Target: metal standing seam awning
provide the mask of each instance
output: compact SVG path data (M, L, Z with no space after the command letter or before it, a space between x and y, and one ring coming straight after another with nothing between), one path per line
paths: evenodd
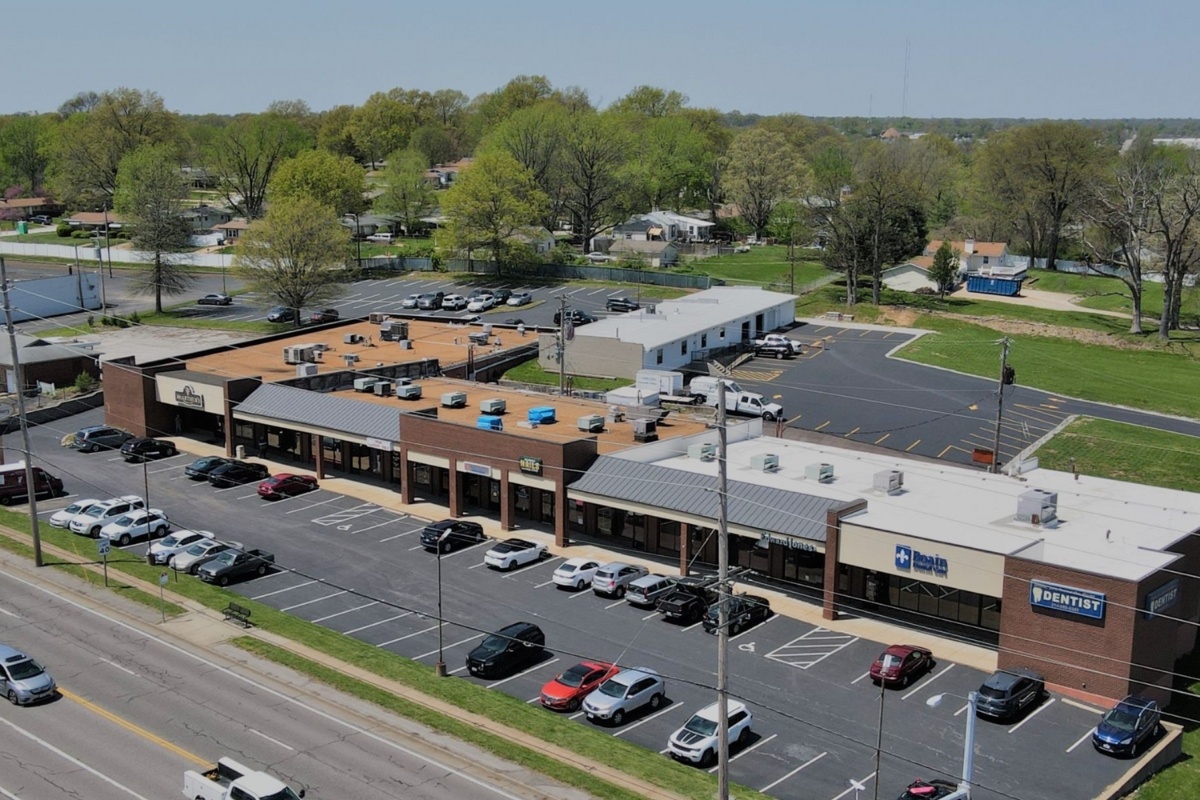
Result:
M233 413L234 420L265 424L370 446L369 439L393 442L399 442L399 409L276 384L263 384L235 407Z

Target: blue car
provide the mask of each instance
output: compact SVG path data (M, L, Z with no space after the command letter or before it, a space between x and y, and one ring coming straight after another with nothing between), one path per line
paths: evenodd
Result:
M1109 754L1136 757L1146 743L1155 736L1160 726L1161 712L1156 701L1131 694L1103 715L1093 734L1092 743L1097 750Z

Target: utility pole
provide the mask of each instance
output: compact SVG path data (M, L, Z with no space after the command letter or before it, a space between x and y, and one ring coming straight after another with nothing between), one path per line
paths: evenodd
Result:
M1007 365L1007 360L1010 343L1010 339L1006 336L1001 339L1002 352L1001 357L1001 365L998 396L997 414L995 426L993 456L991 473L1000 473L1000 443L1005 385L1012 383L1013 377Z
M108 252L108 262L109 278L113 277L112 267L110 235L107 204L106 202L104 206L105 230L105 241L106 249Z
M718 529L719 533L718 548L719 581L718 586L718 663L717 682L718 704L718 800L729 800L729 755L728 684L729 604L730 599L729 584L728 516L727 473L726 387L724 380L718 378L717 407L718 457Z
M559 296L560 307L559 318L560 323L559 327L557 352L559 365L559 393L560 397L565 395L565 361L566 335L567 327L570 323L567 317L566 306L566 296L563 294Z
M20 364L19 354L9 301L9 288L4 257L0 255L0 288L2 292L4 317L11 351L13 372L15 376L19 420L23 443L25 467L25 479L28 496L28 504L31 531L33 542L35 566L39 567L43 566L43 561L37 511L36 496L37 489L34 479L32 464L32 453L25 406L23 371Z

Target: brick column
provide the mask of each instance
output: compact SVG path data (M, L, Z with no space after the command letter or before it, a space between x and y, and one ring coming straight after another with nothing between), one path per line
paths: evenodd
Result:
M449 498L448 502L449 504L448 513L450 518L456 518L460 516L462 506L461 489L462 483L455 459L451 458L449 462L448 477L449 484L448 488Z
M312 434L311 439L313 451L315 473L319 480L325 478L323 449L320 436L316 434Z
M398 478L400 486L401 498L401 503L406 504L411 504L413 500L412 482L408 456L408 449L401 446L400 453L400 474Z
M515 529L515 498L512 485L510 484L508 471L505 469L501 471L500 485L501 503L500 516L501 528L505 531Z
M557 546L562 547L570 546L569 534L569 517L570 505L568 501L566 485L561 479L561 469L560 478L555 484L554 524L555 530L555 541Z
M679 571L681 577L688 577L689 563L691 559L691 525L687 523L681 523L680 528L680 550Z
M840 533L840 520L844 517L867 508L867 500L859 500L850 502L838 508L827 510L824 571L823 578L823 619L834 620L838 618L837 606L843 599L837 596L839 571L838 544Z

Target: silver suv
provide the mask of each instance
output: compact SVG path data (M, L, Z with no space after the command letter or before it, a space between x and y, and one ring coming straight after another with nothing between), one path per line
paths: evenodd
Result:
M602 684L585 698L583 708L588 720L594 722L610 722L614 725L621 725L629 715L645 707L654 710L660 708L665 698L666 688L663 680L655 670L640 667L623 670Z
M593 592L597 595L623 597L630 583L649 574L645 567L627 564L623 562L611 562L601 567L594 575L592 583Z
M39 663L26 655L8 646L0 644L0 690L13 705L26 705L50 699L56 696L57 687L53 678Z

